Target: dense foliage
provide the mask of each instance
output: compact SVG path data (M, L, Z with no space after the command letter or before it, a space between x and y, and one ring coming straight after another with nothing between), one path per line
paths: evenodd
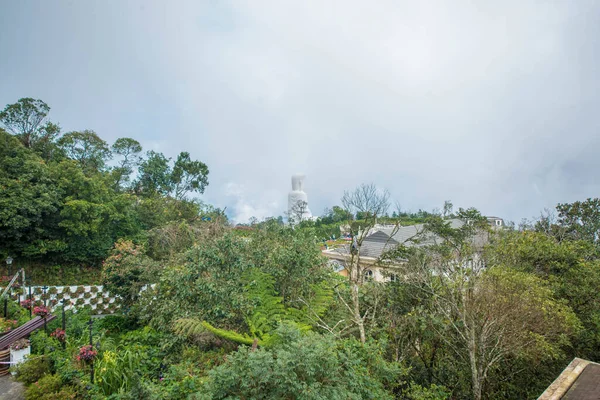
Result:
M61 133L59 125L46 121L50 107L40 100L26 98L7 106L0 114L0 135L0 255L32 260L43 258L46 262L79 263L94 265L103 260L118 239L145 240L147 231L174 221L192 221L198 218L202 208L201 203L187 198L190 194L203 192L208 183L208 167L201 162L192 160L187 152L180 153L174 163L162 154L151 151L142 156L142 147L135 139L120 138L111 146L92 130Z
M550 213L518 227L495 228L476 209L453 210L449 201L440 212L388 212L388 193L366 184L344 194L340 203L315 220L295 222L293 227L275 218L238 229L231 227L221 211L189 198L191 193L202 193L207 184L208 167L183 151L174 161L153 150L142 155L142 146L132 138L119 138L111 146L91 130L61 133L59 125L46 120L50 108L40 100L22 99L0 111L0 121L8 131L0 130L0 252L31 260L60 279L70 279L86 269L73 263L103 266L92 275L120 298L119 314L93 320L87 307L66 311L66 331L62 331L60 317L31 335L32 356L16 368L16 378L27 386L26 399L396 399L429 400L458 399L536 399L573 357L600 361L600 199L558 205L556 218ZM375 260L361 258L365 234L381 223L398 226L420 223L414 237ZM0 323L4 332L30 320L29 307L39 316L51 312L42 304L7 302L7 315ZM343 276L335 273L319 249L323 240L338 238L342 232L353 236L340 241L340 249L346 249ZM365 272L370 268L381 268L386 282L373 281Z

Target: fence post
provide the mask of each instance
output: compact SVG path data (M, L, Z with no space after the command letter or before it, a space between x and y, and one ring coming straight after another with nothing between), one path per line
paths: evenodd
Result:
M66 349L66 322L65 307L66 301L64 298L61 300L62 304L62 329L64 333L65 331L65 339L62 343L63 350Z
M93 321L92 317L90 315L89 328L89 343L92 350L93 348L93 339L92 335ZM92 358L91 363L91 367L90 374L91 382L93 385L94 381L94 361Z
M29 289L29 310L30 318L32 318L33 301L32 300L32 289L30 284Z

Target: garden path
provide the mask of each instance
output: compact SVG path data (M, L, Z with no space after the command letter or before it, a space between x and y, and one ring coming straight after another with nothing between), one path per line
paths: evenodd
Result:
M14 380L10 375L0 377L0 400L23 400L25 399L24 395L25 389L23 384Z

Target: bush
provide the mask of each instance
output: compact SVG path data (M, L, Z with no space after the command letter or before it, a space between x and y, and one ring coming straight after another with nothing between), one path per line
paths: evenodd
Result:
M119 315L112 315L99 319L97 323L99 328L107 331L107 333L120 333L125 332L129 330L135 329L137 326L136 322L134 319ZM100 305L97 307L100 308Z
M45 375L37 381L30 385L27 389L25 393L25 400L37 400L64 399L68 399L68 397L58 397L54 396L57 392L61 391L62 383L61 378L57 375Z
M15 367L16 373L16 380L23 383L27 385L31 384L39 380L44 376L50 373L50 362L46 356L35 356L31 358Z
M70 386L62 386L58 392L48 393L39 400L72 400L82 398L74 387Z
M260 348L254 351L248 347L240 347L238 351L229 355L224 363L208 372L208 379L199 394L203 398L271 398L275 399L294 398L313 398L317 392L322 398L333 399L393 399L392 391L401 383L400 378L407 373L399 364L386 362L381 355L381 350L376 345L368 343L363 345L354 340L336 341L329 337L312 333L303 336L291 327L283 326L277 330L278 341L270 349Z
M131 306L139 296L141 288L147 283L156 281L157 275L159 268L158 264L150 258L143 254L143 248L130 241L119 240L116 244L109 257L103 262L102 273L103 285L111 294L120 296L125 306Z

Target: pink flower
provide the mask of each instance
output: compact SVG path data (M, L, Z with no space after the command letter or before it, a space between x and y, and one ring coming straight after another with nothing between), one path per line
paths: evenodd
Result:
M94 360L97 356L97 352L93 347L92 345L87 345L80 348L79 355L77 356L77 360L79 361L90 362Z
M38 306L35 306L33 310L33 313L38 316L42 317L42 318L47 316L49 313L49 309L46 307L42 305Z

